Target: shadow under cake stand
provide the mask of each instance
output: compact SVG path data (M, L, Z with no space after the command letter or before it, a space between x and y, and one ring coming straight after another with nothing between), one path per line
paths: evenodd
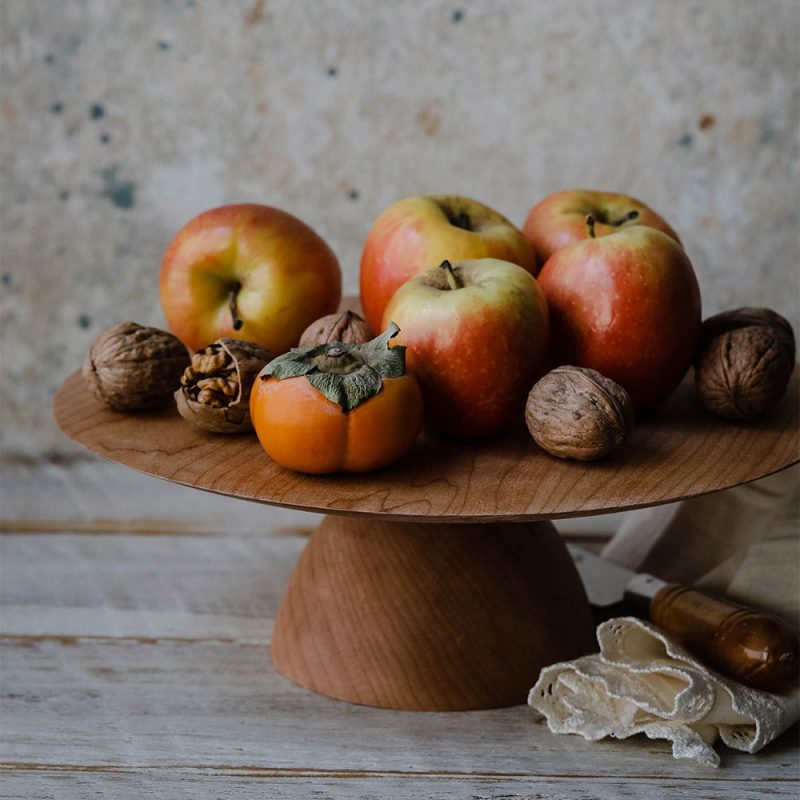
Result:
M776 412L757 424L735 424L714 419L699 406L688 378L656 415L639 423L622 449L601 462L588 464L554 459L536 447L524 427L487 443L462 445L421 437L410 453L395 465L375 473L359 475L303 476L280 467L265 454L254 436L207 435L185 422L173 408L130 415L113 411L91 397L79 373L68 378L54 397L54 415L59 426L72 439L101 456L143 472L195 488L252 501L327 514L301 554L282 599L271 644L271 657L279 670L300 685L327 696L372 706L413 710L462 710L522 704L543 666L594 650L594 630L585 591L562 541L549 520L646 507L725 489L772 474L799 460L798 368Z

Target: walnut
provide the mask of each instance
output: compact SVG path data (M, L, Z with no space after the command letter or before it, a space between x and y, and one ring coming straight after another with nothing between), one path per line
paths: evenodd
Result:
M307 327L300 338L299 347L304 348L335 342L358 344L365 343L373 339L375 335L362 317L348 309L342 313L327 315L317 320Z
M189 352L181 342L170 333L153 327L145 327L133 322L123 322L103 332L90 348L82 367L82 374L92 395L116 410L140 410L156 408L168 404L180 382L181 373L189 362Z
M633 406L628 393L618 384L594 370L572 366L561 366L548 373L535 384L528 396L525 413L525 420L531 435L539 446L554 456L583 460L599 459L621 444L634 424Z
M257 375L271 358L270 351L254 343L228 338L221 338L201 351L194 353L180 380L181 387L174 394L179 413L189 422L205 430L217 433L245 433L253 430L249 412L249 400L252 386Z
M704 321L699 345L695 358L695 386L702 403L712 413L725 419L750 421L761 417L775 405L784 393L795 365L795 340L791 326L786 319L773 311L763 308L742 308L718 314Z

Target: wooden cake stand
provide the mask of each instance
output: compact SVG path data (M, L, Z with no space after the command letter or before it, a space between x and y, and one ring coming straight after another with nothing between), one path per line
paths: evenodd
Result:
M522 703L543 666L594 650L593 625L585 592L569 556L550 520L650 506L729 488L776 472L799 460L798 369L776 413L756 425L715 421L699 406L688 379L655 417L639 423L623 449L600 463L585 464L554 459L537 448L523 426L500 439L469 446L441 442L422 436L406 458L381 472L361 475L303 476L279 467L264 453L254 436L205 435L182 420L174 409L132 414L114 412L92 398L77 372L67 379L54 397L55 420L69 437L105 458L170 481L247 500L328 514L300 557L284 595L274 629L270 655L280 671L306 688L338 699L395 709L454 710L498 707Z

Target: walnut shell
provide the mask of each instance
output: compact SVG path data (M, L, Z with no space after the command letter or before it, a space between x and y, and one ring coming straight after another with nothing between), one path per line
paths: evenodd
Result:
M746 307L741 307L716 314L703 321L700 338L699 351L714 338L729 331L750 326L764 326L773 328L776 336L793 352L795 347L794 333L790 324L783 316L768 308Z
M632 402L627 392L615 382L592 369L570 366L561 366L549 372L534 385L528 396L525 412L526 424L535 442L550 454L558 457L585 460L599 459L621 444L632 427L634 419Z
M92 395L116 410L141 410L162 407L170 402L184 369L189 363L189 352L183 344L169 332L131 322L123 322L104 331L92 345L82 366L82 374Z
M249 403L252 386L258 374L271 359L271 353L260 345L247 341L222 337L202 350L194 353L180 380L181 386L174 394L178 410L182 417L194 425L204 430L216 433L246 433L253 430L249 409Z
M764 415L779 401L787 386L795 364L795 341L792 329L787 320L774 311L758 308L741 308L715 315L703 323L700 345L695 357L695 386L702 403L712 413L724 419L752 421Z
M341 313L327 315L317 320L307 327L300 338L299 347L304 348L335 342L358 344L367 343L376 336L362 317L354 312L348 310Z

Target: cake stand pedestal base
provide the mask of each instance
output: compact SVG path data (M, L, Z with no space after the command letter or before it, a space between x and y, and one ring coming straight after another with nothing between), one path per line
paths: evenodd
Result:
M271 649L273 663L291 680L318 693L354 703L394 709L443 711L494 708L524 703L542 667L595 650L594 627L584 588L561 538L550 522L463 524L402 523L364 517L327 516L313 534L290 579L277 616Z

